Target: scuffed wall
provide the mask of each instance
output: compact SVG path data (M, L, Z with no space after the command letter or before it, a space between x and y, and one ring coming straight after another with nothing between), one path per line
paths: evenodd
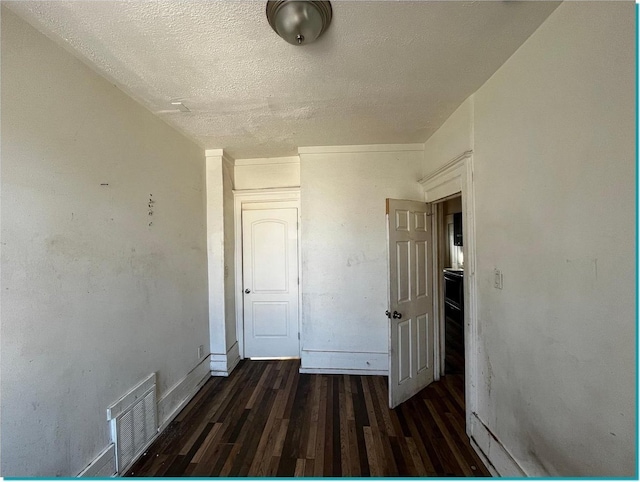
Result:
M388 323L384 313L387 308L387 248L385 206L385 198L424 200L424 194L418 180L422 175L422 151L399 152L361 152L301 154L301 169L302 317L302 368L348 369L386 371L388 367Z
M598 476L630 476L634 474L636 438L635 401L635 257L634 4L618 2L564 2L470 100L472 108L463 107L425 145L425 172L430 172L468 148L474 149L478 300L478 368L481 379L478 388L478 416L527 475ZM503 272L503 290L494 289L493 273L496 268ZM466 142L471 131L474 140Z
M198 364L197 347L208 342L204 167L203 151L3 7L2 12L2 214L2 284L1 389L2 475L7 476L75 476L109 444L106 407L151 372L157 372L159 399Z

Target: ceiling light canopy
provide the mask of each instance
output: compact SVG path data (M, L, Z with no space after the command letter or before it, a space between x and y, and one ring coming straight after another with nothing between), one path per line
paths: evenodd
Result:
M311 43L326 31L332 19L332 8L329 1L302 0L268 0L266 8L266 13L269 23L276 33L289 43L295 45L301 45Z

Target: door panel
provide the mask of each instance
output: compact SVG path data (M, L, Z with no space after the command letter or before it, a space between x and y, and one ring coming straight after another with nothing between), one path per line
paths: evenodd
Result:
M287 223L274 219L266 219L253 222L250 227L251 231L251 242L250 246L252 263L253 290L255 294L262 293L286 292L288 279L287 264Z
M416 335L418 360L417 371L419 373L423 370L430 368L430 361L429 357L430 355L429 344L430 340L429 333L429 324L427 314L416 317L416 324L417 331Z
M434 379L433 362L432 358L434 354L432 276L433 252L431 222L426 204L421 202L397 200L387 200L389 271L389 403L393 408L417 393Z
M298 257L297 234L297 208L292 208L249 210L242 212L243 246L244 336L244 357L299 357L298 320Z
M289 332L288 327L288 303L284 302L252 302L253 314L253 335L255 338L266 337L287 337Z
M398 339L398 380L401 385L403 383L411 377L412 360L411 333L411 319L397 323Z
M427 297L427 258L428 242L424 241L417 241L415 244L415 252L416 288L416 298Z
M397 302L400 303L409 301L410 294L410 278L411 270L409 265L410 261L410 243L402 241L397 243L396 242L397 260Z

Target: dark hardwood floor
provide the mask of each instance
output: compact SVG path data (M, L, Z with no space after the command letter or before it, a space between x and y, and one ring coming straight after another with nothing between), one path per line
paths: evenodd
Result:
M228 378L211 378L186 407L126 475L131 476L474 476L488 476L489 473L471 447L464 430L463 380L461 375L449 375L434 383L394 410L388 408L387 378L382 376L314 375L298 374L299 361L243 361Z

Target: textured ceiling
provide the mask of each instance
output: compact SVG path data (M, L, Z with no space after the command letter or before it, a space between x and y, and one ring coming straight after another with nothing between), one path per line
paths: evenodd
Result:
M31 1L7 2L11 9L51 38L65 46L138 101L206 148L225 148L235 158L280 156L294 154L298 146L424 142L446 119L461 102L485 82L559 4L539 1L422 2L397 2L333 1L334 19L326 34L315 43L300 47L287 44L270 29L265 16L265 1ZM181 99L191 112L179 112L169 102Z

